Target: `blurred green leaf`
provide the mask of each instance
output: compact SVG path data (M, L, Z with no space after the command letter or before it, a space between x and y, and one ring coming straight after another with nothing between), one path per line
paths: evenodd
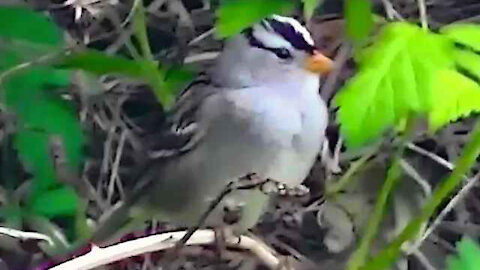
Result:
M453 24L443 27L440 31L441 33L451 39L458 43L468 46L476 51L480 51L480 26L477 24Z
M71 215L72 213L76 213L78 203L79 203L78 199L75 193L71 188L65 187L55 189L44 192L33 200L30 210L34 212L38 215L41 215L49 218L54 217L66 215Z
M320 1L321 0L302 0L302 1L304 5L304 15L307 19L311 17L316 9Z
M186 68L179 66L173 66L169 68L168 68L165 75L165 87L170 91L168 92L174 93L176 94L179 90L183 89L190 81L194 79L196 73Z
M99 51L91 50L85 50L87 51L73 52L58 61L57 67L71 69L79 69L87 71L96 75L116 74L129 76L135 78L145 78L149 80L149 76L155 76L163 77L163 74L148 61L135 61L119 56L108 55ZM150 75L146 74L148 72L153 72L154 74Z
M62 36L61 32L54 24L51 20L39 13L28 9L24 7L11 7L5 6L0 8L0 37L8 39L19 39L35 43L47 45L60 45L62 40Z
M67 86L70 81L70 72L46 66L32 66L3 79L0 91L4 91L4 102L9 110L15 113L17 120L18 127L14 137L14 144L25 167L34 174L31 195L28 202L28 208L36 207L33 202L44 195L45 191L58 184L49 150L49 137L54 134L59 135L63 139L68 162L72 170L79 170L81 165L83 156L82 151L84 140L81 128L74 108L68 101L63 100L54 88ZM51 47L49 51L56 50L60 52L63 45L60 30L45 17L40 14L26 9L5 7L0 7L0 42L12 42L28 43L29 45L24 48L4 46L0 48L0 72L4 72L26 61L24 55L32 52L28 48L35 45L47 45ZM74 193L69 193L69 201L76 201L77 199ZM41 54L35 57L44 56Z
M57 67L63 68L84 70L97 75L115 74L128 76L142 80L150 85L161 104L167 107L172 104L176 93L181 84L180 81L189 77L189 72L177 67L172 71L165 67L161 67L156 63L146 60L142 61L136 60L132 60L118 56L111 56L98 51L90 50L72 53L61 59L57 62ZM173 72L170 77L167 79L167 72Z
M457 248L458 256L449 256L447 259L447 270L477 270L480 265L480 249L479 245L470 239L464 238L457 244Z
M370 0L346 0L344 9L346 21L346 32L348 37L355 42L361 42L365 40L369 35L374 25L374 19L372 11L372 4Z
M216 29L219 37L224 38L232 36L239 33L244 29L272 14L281 14L289 11L294 8L294 2L287 0L224 0L217 12L217 18Z

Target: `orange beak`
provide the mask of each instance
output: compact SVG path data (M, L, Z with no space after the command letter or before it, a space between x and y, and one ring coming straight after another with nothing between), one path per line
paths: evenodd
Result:
M305 68L310 71L314 73L321 74L325 74L329 72L333 69L333 62L332 60L321 53L319 51L315 50L313 54L313 55L307 57L307 58L305 62Z

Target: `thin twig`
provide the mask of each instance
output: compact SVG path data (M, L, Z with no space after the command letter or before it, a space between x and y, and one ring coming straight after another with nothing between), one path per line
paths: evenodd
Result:
M392 3L390 1L386 0L382 0L383 5L387 15L387 18L391 20L396 19L403 21L405 20L402 15L395 10Z
M435 219L422 236L417 240L409 251L414 250L419 248L422 244L429 236L441 223L449 212L456 206L458 202L464 199L469 192L477 183L480 177L480 173L478 173L467 182L462 188L450 201L446 206Z
M439 156L434 153L428 151L424 149L419 147L412 143L408 143L407 146L407 148L418 153L427 157L438 163L446 168L450 169L448 170L452 170L454 169L454 165L450 162L443 158Z
M188 44L188 46L193 46L199 43L208 37L214 34L215 32L215 28L213 28L211 29L206 31L191 40Z
M0 234L5 235L22 240L28 240L32 239L37 240L42 240L48 242L48 244L52 246L54 245L54 241L48 236L47 235L35 232L27 232L5 227L0 227Z
M426 256L419 250L417 249L418 250L414 250L412 253L423 266L425 270L437 270L430 262Z
M404 172L408 174L422 189L424 194L427 199L431 194L432 190L431 186L426 179L423 178L416 170L413 166L408 163L405 159L400 159L400 164Z
M218 52L206 52L202 53L196 54L189 56L185 57L184 62L184 64L190 64L200 62L213 60L217 58L220 53Z
M121 134L120 137L116 151L115 155L115 159L112 166L108 190L108 194L109 196L108 201L110 201L112 196L113 196L115 184L116 182L119 187L120 190L122 185L121 185L120 181L115 179L119 179L119 175L118 173L125 143L127 132L125 129Z
M418 5L420 16L421 23L422 27L424 30L428 30L428 21L427 16L426 5L425 0L416 0L418 1Z

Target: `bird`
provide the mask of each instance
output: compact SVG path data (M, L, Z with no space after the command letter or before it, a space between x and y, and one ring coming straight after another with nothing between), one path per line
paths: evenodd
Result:
M226 41L222 51L211 68L180 93L169 115L163 134L158 136L158 146L148 151L148 156L158 164L147 171L130 197L126 198L105 220L97 231L100 238L105 237L105 230L117 229L120 220L140 216L156 216L163 220L182 226L193 226L227 184L251 174L263 179L271 179L288 187L298 187L307 176L319 154L328 122L327 105L319 96L320 76L332 70L333 62L316 49L310 32L295 18L278 15L271 15ZM238 233L252 228L262 216L271 196L258 188L242 190L235 190L228 194L209 214L203 225L213 227L225 224L225 210L237 207L239 211L238 221L231 225Z

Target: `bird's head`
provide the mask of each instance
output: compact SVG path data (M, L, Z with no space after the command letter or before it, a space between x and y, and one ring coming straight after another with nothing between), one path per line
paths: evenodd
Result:
M322 54L315 48L313 40L308 30L293 18L276 15L273 15L246 29L238 36L228 41L226 45L220 61L221 73L226 72L230 73L230 79L248 82L275 80L289 74L324 74L331 70L333 64L331 60Z

